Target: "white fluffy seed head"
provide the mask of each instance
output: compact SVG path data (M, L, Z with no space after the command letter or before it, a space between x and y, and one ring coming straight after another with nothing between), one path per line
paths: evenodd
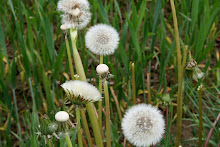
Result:
M60 86L64 89L64 90L68 92L73 96L77 97L79 96L83 98L83 99L88 101L92 101L92 102L101 100L101 95L97 88L94 86L86 82L77 80L73 80L75 81L67 81Z
M162 138L164 133L165 123L162 115L159 110L155 107L150 105L144 104L138 104L128 109L122 121L122 128L124 136L128 139L129 142L136 146L147 146L154 145L159 142Z
M100 75L108 73L109 69L109 67L105 64L99 64L96 68L97 73Z
M74 28L81 29L85 27L90 21L91 20L91 16L89 2L86 0L59 0L57 7L59 11L63 12L62 16L61 14L62 20L62 24L64 24L69 28Z
M87 32L85 37L86 45L89 50L95 54L102 55L110 55L114 53L118 46L119 42L119 35L117 31L111 26L104 24L98 24L90 28L88 32Z
M56 113L55 116L56 121L61 122L65 122L69 120L69 114L66 112L64 111L60 111Z

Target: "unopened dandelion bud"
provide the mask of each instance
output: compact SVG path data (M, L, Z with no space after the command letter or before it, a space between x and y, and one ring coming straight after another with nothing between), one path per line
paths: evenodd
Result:
M67 112L63 111L60 111L56 113L55 116L56 121L61 122L67 122L69 119L69 114Z
M163 116L159 110L155 107L150 105L144 104L139 104L130 108L126 113L122 121L122 128L124 136L126 137L129 142L136 146L147 146L154 145L159 142L162 138L164 133L165 123Z
M107 74L109 71L109 67L105 64L99 64L96 68L97 73L100 75Z

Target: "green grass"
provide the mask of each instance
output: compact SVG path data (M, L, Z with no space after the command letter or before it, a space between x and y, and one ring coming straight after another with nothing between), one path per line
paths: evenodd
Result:
M60 13L56 10L57 0L31 0L27 1L13 0L0 0L0 7L0 91L0 146L10 146L17 142L20 146L46 146L43 139L37 140L36 130L39 119L43 114L48 114L52 121L56 112L67 108L63 106L59 106L55 103L54 98L61 102L63 101L64 97L60 84L67 80L66 75L70 76L66 47L64 38L65 34L59 28L61 24ZM114 75L114 83L113 87L121 107L122 113L130 106L132 106L131 73L131 62L135 62L135 81L137 98L142 102L147 102L147 93L139 94L140 90L147 91L146 72L150 73L152 90L151 95L153 104L157 104L161 99L167 88L171 88L169 94L173 101L169 106L168 124L164 138L158 146L173 146L175 141L176 112L177 82L176 49L172 17L169 1L165 0L150 1L142 0L137 1L131 0L126 1L116 0L90 0L92 17L91 23L88 28L92 25L99 23L111 24L120 34L120 44L114 55L104 58L104 63L108 64L110 68L110 72ZM219 49L219 45L215 48L216 39L219 35L219 25L220 5L219 0L181 1L175 1L179 28L181 47L183 52L184 45L188 45L193 56L206 74L204 80L200 81L204 86L203 97L203 139L204 143L210 129L220 110L220 102L219 97L220 91L219 64L220 66L219 54L215 51ZM183 107L183 121L190 121L190 126L182 131L191 134L190 138L184 135L180 143L184 146L197 146L198 138L198 127L199 123L198 110L198 94L197 90L198 83L192 82L186 75L184 82ZM77 47L80 53L85 71L89 80L96 79L96 84L98 87L98 77L95 71L99 58L86 49L84 38L87 28L79 32ZM114 101L110 101L112 141L112 146L122 146L124 137L121 131L119 119ZM218 146L220 135L219 129L220 123L218 122L209 141L209 146ZM57 140L53 138L54 145L66 146L65 140ZM76 129L70 135L74 144L76 133ZM162 110L167 109L161 103L158 107ZM17 128L17 124L21 125L21 134ZM47 105L47 112L43 106L42 105ZM166 119L166 110L163 115ZM17 100L17 107L15 102L13 98ZM112 95L110 91L110 99L112 99ZM16 109L18 109L18 115L16 115Z

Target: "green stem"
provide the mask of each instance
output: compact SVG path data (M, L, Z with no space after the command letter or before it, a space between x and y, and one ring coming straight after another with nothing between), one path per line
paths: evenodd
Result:
M97 147L103 147L103 143L101 133L99 128L98 121L96 117L96 116L93 104L92 103L88 103L87 105L86 103L86 106L88 113L90 119L94 134Z
M66 133L65 138L65 139L67 143L68 147L73 147L68 133Z
M108 85L107 81L104 81L104 90L105 100L106 114L106 133L107 147L111 147L111 139L110 124L110 114L109 99Z
M48 140L48 145L49 147L53 147L52 144L51 139Z
M71 29L70 32L73 49L73 52L74 60L76 68L77 73L79 76L79 80L84 81L86 82L86 78L84 70L81 59L79 55L78 51L76 47L77 30L75 29ZM94 134L97 147L103 147L102 137L101 134L98 123L98 120L95 113L94 105L93 103L89 103L85 105L88 112L89 117L90 119Z
M86 81L86 78L82 62L78 51L76 46L77 34L77 30L75 29L70 29L70 32L72 45L74 60L77 73L79 77L79 80L84 81Z
M198 146L201 147L202 147L202 135L203 129L202 128L203 124L202 117L202 88L200 88L199 91L199 141Z
M81 112L82 122L85 133L86 134L89 146L90 147L92 147L93 146L91 137L88 126L85 113L83 109L81 109L80 112ZM74 72L72 62L70 50L69 43L68 39L66 39L67 55L68 53L69 66L71 74L71 77L73 81L74 79ZM75 41L71 43L76 43ZM76 47L75 44L74 46Z
M136 103L136 92L135 79L135 65L133 62L131 66L132 66L132 93L133 101L133 105L137 104Z
M80 115L80 110L77 106L76 109L76 113L77 125L77 129L78 139L78 143L79 147L83 147L82 140L81 128Z
M89 147L93 147L92 139L90 134L87 121L84 109L80 109L81 114L80 112L83 127L86 135L87 137Z
M180 42L179 35L178 25L177 20L175 7L174 2L173 0L170 0L171 7L173 16L174 28L176 42L177 56L176 55L177 60L178 76L178 88L177 105L177 134L176 138L175 145L177 147L180 145L180 141L182 125L182 81L183 77L181 61L182 57L181 56Z
M68 57L69 67L71 75L72 80L74 80L74 73L72 61L70 49L69 42L67 38L65 38L66 42L67 53Z
M101 133L102 135L102 101L98 101L98 120ZM102 96L102 80L103 79L99 78L99 91ZM100 64L103 64L103 55L100 55Z

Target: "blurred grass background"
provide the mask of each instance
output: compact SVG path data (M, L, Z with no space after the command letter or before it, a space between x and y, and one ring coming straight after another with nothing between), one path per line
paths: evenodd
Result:
M55 113L63 107L63 93L60 84L68 80L70 75L64 38L66 32L60 31L60 13L56 10L57 0L0 0L0 7L0 109L0 146L38 146L44 143L43 139L37 140L36 129L40 117L46 113L52 120ZM166 133L161 143L161 146L173 146L175 137L176 115L177 72L175 54L176 56L175 42L171 10L169 1L165 0L130 0L126 1L120 0L90 0L92 16L91 23L89 27L98 23L110 24L117 29L120 34L120 42L119 47L114 55L105 58L104 63L108 64L111 72L115 77L110 83L118 99L122 113L132 104L131 73L131 63L135 62L135 78L137 102L147 102L147 81L146 74L150 73L151 94L152 100L154 105L158 105L167 120ZM203 138L205 140L212 125L217 116L220 111L220 101L219 97L220 91L220 64L219 60L220 42L220 23L219 19L220 13L220 4L219 0L191 0L181 1L175 0L179 29L181 36L181 47L188 46L199 66L205 74L205 79L200 82L204 85L203 100L203 127L204 131ZM184 85L182 146L197 146L198 136L198 94L197 90L198 83L192 82L186 75ZM95 69L98 64L98 58L86 49L84 37L87 29L79 31L78 41L77 44L89 82L98 85L98 77L96 74ZM123 138L120 127L120 122L114 101L110 92L110 102L112 126L112 140L113 146L122 146ZM220 133L219 131L220 123L218 122L209 141L209 146L217 146L220 138ZM162 103L162 97L168 92L173 102L167 106ZM61 145L63 140L59 140L57 146ZM18 119L21 126L17 125ZM75 138L73 133L71 138ZM15 114L18 109L18 115Z

